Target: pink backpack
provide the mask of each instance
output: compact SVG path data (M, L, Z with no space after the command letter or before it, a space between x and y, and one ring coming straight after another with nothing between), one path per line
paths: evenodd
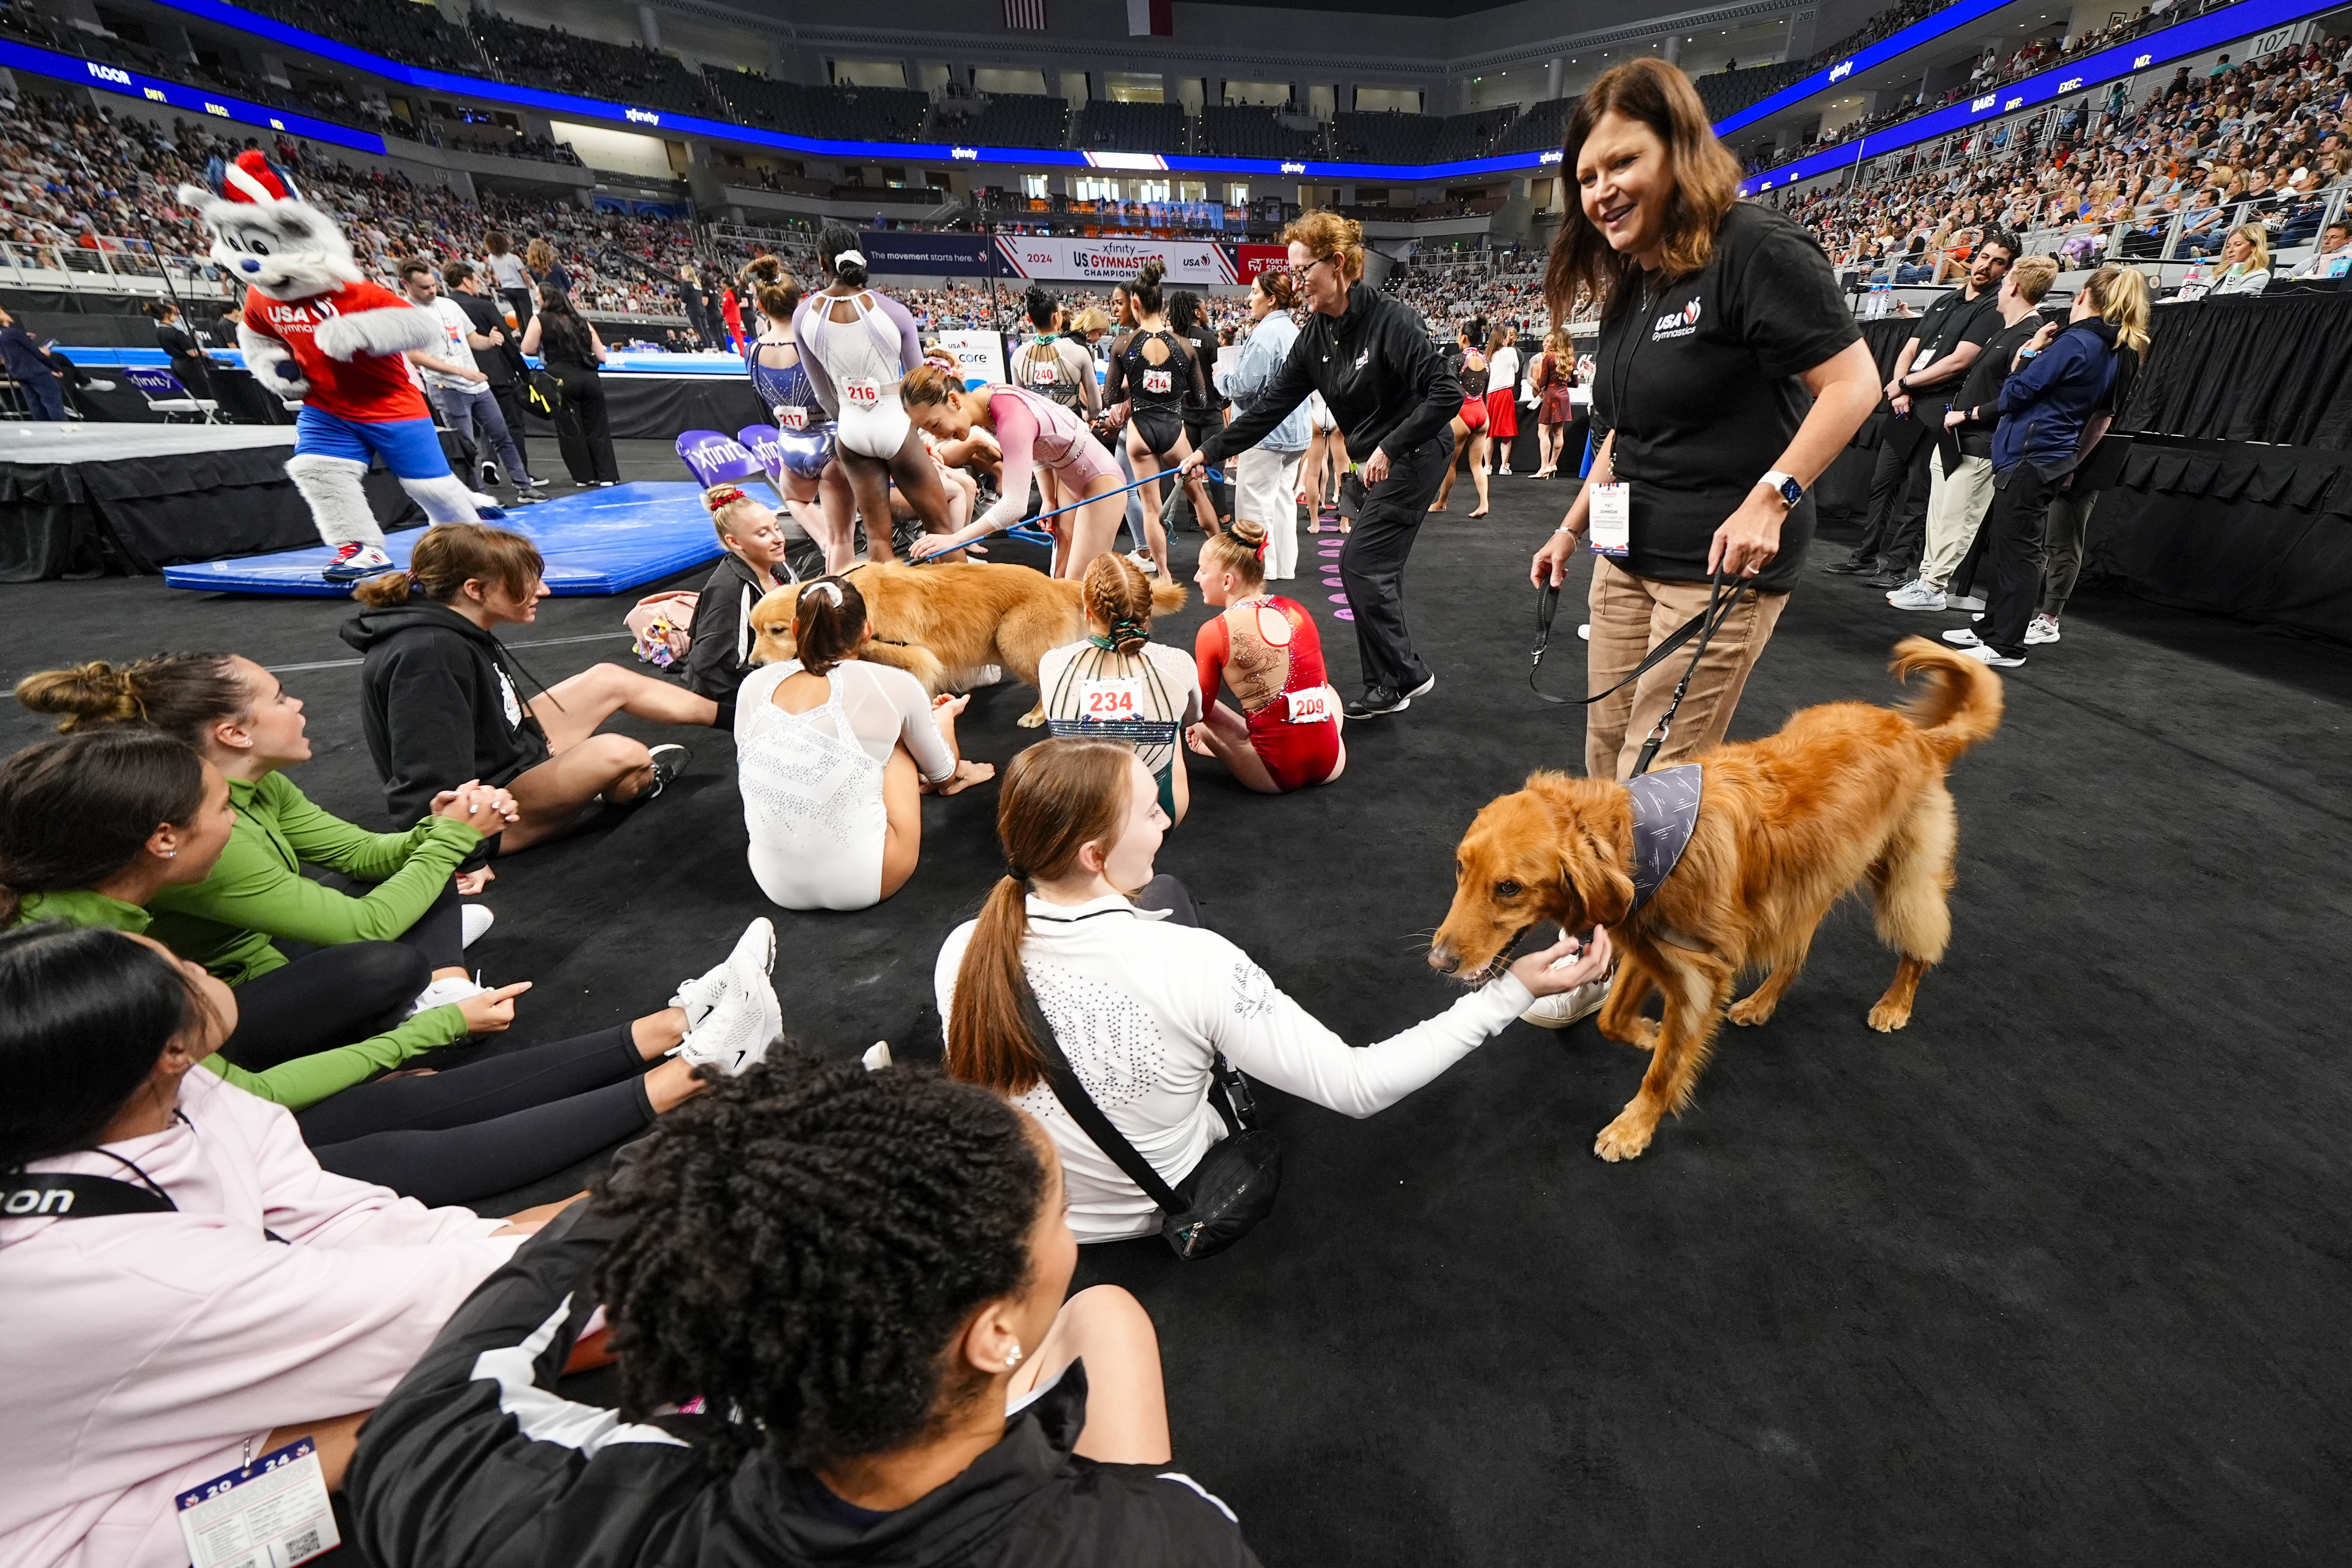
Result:
M665 669L687 653L691 643L691 626L699 594L692 591L666 591L643 598L625 614L625 622L633 636L636 655L643 661Z

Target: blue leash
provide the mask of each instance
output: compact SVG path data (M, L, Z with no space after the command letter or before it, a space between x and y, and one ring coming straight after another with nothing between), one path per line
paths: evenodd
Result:
M1102 500L1125 494L1159 480L1177 476L1179 470L1164 469L1153 476L1133 481L1116 489L1022 519L1005 530L1003 537L1050 548L1052 541L1050 534L1034 526L1047 519ZM1207 478L1220 484L1227 482L1223 471L1204 466L1198 472ZM954 551L945 550L931 556L910 557L910 564L927 564ZM961 550L982 541L974 540L955 548Z

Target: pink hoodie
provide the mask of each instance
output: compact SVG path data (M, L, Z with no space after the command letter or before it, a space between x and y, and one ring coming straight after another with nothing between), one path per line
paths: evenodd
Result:
M0 1220L0 1298L7 1303L0 1361L9 1415L0 1425L0 1563L22 1568L183 1568L188 1562L173 1504L175 1494L236 1468L273 1427L372 1408L386 1396L473 1288L509 1256L521 1238L489 1236L501 1223L457 1207L429 1208L383 1188L322 1172L288 1112L202 1071L183 1079L179 1120L170 1131L107 1146L145 1171L178 1206L174 1214ZM29 1169L135 1178L115 1161L92 1152L33 1163Z

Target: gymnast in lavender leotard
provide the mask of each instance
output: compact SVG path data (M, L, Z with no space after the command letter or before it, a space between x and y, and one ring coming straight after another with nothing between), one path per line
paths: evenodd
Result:
M1045 523L1056 538L1055 575L1079 578L1096 557L1110 549L1122 517L1121 476L1112 456L1075 413L1034 391L1005 383L992 383L964 391L950 373L929 365L905 378L899 392L909 419L941 440L961 440L977 425L992 431L1003 453L999 501L963 529L916 546L919 557L947 550L1013 527L1025 513L1033 476L1040 469L1052 472L1065 495L1081 500L1076 508Z

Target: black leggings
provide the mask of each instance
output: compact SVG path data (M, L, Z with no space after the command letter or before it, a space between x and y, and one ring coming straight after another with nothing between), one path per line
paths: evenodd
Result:
M463 967L462 911L452 883L399 940L358 942L315 949L236 988L240 1022L221 1049L225 1060L257 1072L294 1059L368 1038L397 1025L436 968Z
M655 1114L642 1079L647 1067L626 1024L572 1040L530 1047L426 1075L383 1078L344 1091L297 1114L298 1124L323 1169L378 1185L430 1205L465 1204L515 1189L578 1162L647 1126Z

